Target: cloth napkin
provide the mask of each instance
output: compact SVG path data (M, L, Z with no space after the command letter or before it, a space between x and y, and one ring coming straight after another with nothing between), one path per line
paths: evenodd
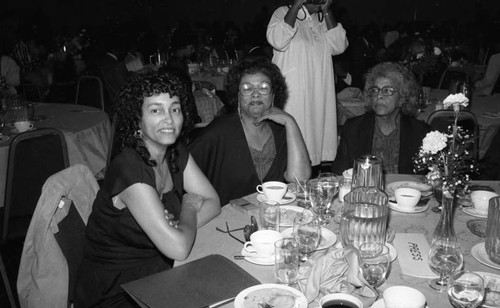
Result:
M335 293L348 293L357 297L368 307L376 300L378 295L377 291L370 286L362 276L360 269L360 257L359 252L354 246L350 246L343 248L338 248L332 247L322 253L320 252L315 254L299 268L299 286L302 292L306 297L309 303L317 301L325 295Z

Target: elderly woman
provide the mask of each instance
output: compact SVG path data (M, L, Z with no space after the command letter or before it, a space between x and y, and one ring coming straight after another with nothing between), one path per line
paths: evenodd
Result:
M121 92L117 112L120 125L118 135L121 152L112 160L107 172L104 185L98 193L87 225L83 258L77 278L75 307L124 307L135 306L121 287L122 284L172 267L174 260L183 260L189 255L195 239L197 228L203 225L220 213L220 202L215 190L200 170L182 142L192 125L190 110L187 105L188 89L175 75L156 73L137 75L128 81Z
M371 106L372 110L363 115L347 120L342 129L341 139L336 158L333 164L333 171L339 173L353 166L354 159L364 154L371 154L383 159L383 169L385 173L413 173L412 157L417 153L424 137L430 130L430 126L423 122L415 119L411 114L413 110L420 87L411 71L404 66L397 63L386 62L378 64L368 71L365 77L364 93Z
M309 157L300 131L293 117L282 110L287 98L287 88L284 78L277 66L271 63L268 59L259 58L245 60L237 66L233 67L228 76L228 97L233 108L237 106L237 111L223 116L214 120L195 138L189 146L190 151L200 167L214 186L219 195L222 204L228 203L231 199L241 197L254 192L256 185L271 180L292 182L296 179L308 179L311 172Z

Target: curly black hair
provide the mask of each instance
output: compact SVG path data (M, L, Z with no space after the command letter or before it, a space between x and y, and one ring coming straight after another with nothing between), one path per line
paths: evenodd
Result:
M283 109L288 97L288 88L284 77L281 73L280 69L268 59L264 57L260 57L256 58L247 58L243 60L238 64L232 67L227 76L227 94L229 98L228 105L234 110L238 105L238 96L240 83L243 75L261 73L269 77L274 95L274 106Z
M119 125L116 131L116 135L119 153L125 147L130 147L136 150L147 165L154 166L158 163L153 160L142 139L134 137L134 133L140 129L140 124L142 116L142 107L144 102L144 98L167 93L172 97L177 95L180 100L182 113L184 120L181 132L177 142L186 140L193 126L193 109L189 100L188 96L191 90L179 77L172 73L168 72L153 72L145 74L136 74L130 77L122 88L119 97L116 110ZM177 172L175 161L177 157L174 145L167 148L166 157L169 160L172 171Z

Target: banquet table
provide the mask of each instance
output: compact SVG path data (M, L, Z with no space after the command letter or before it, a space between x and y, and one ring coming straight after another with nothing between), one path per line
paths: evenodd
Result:
M38 128L51 127L59 129L63 132L67 145L69 161L70 165L83 164L89 167L93 174L97 174L105 167L107 156L111 131L110 121L108 115L102 110L87 106L71 104L33 103L35 114L34 128ZM0 207L4 206L4 200L8 159L8 154L11 141L17 133L11 123L9 113L6 114L6 124L1 133L10 137L10 139L0 142Z
M224 230L227 221L230 229L239 228L250 223L250 215L258 216L258 212L246 211L237 205L228 204L223 209L221 214L209 223L198 230L196 240L190 256L182 262L176 262L175 267L211 254L219 254L228 258L252 275L262 283L274 283L274 266L263 266L250 263L245 260L235 260L234 256L242 254L242 245L227 234L217 231L216 226ZM432 234L440 216L430 209L438 203L432 198L429 202L429 208L425 212L413 214L402 213L390 210L389 217L389 226L397 233L417 233L424 234L430 245ZM446 292L441 293L431 289L428 283L429 279L419 278L403 275L398 258L392 263L388 279L379 289L383 290L391 286L400 285L410 286L417 289L423 293L427 300L428 307L432 308L439 307L450 307ZM454 227L464 255L464 269L474 271L487 272L499 275L500 271L489 267L475 260L471 254L471 248L479 242L484 242L484 238L477 237L470 232L466 225L467 221L475 218L468 215L460 209L456 209L454 216ZM414 175L387 175L386 184L396 181L405 180L422 181L421 177ZM500 193L500 182L482 181L481 185L488 185ZM339 225L332 221L327 227L338 236ZM258 203L255 193L243 198L253 204ZM243 235L240 231L233 233L243 240ZM228 304L222 307L232 307L234 304ZM316 307L315 302L308 307ZM336 200L334 208L339 204Z

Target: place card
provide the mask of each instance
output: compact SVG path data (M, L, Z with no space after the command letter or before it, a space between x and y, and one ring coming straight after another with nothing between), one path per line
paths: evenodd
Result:
M424 234L412 233L396 233L393 243L398 253L398 258L402 273L405 275L422 278L436 278L438 277L430 268L428 264L428 255L430 247Z

